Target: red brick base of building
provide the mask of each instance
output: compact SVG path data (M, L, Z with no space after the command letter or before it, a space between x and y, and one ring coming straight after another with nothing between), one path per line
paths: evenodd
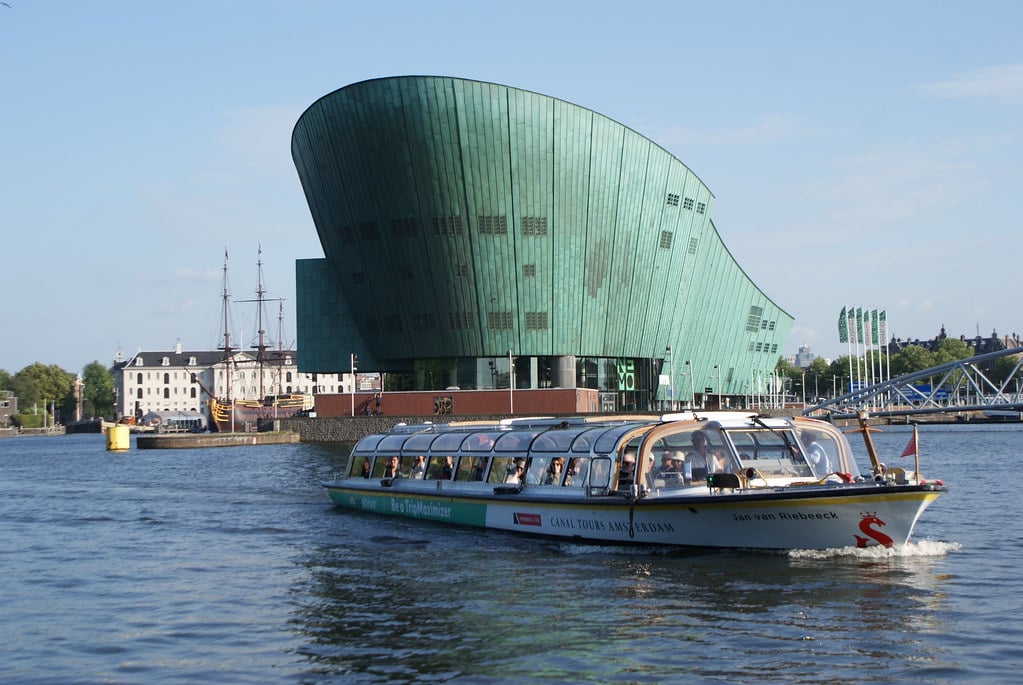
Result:
M341 394L319 394L315 396L315 410L318 417L350 416L355 415L434 416L487 415L529 416L553 414L575 414L596 413L600 412L600 392L592 389L555 389L506 390L455 390L398 392Z

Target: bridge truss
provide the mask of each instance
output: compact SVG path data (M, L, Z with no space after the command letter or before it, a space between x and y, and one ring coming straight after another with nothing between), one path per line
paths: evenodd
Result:
M1023 408L1023 346L989 353L947 363L864 387L804 409L803 414L820 418L853 418L862 410L867 410L872 417L884 417L934 413L963 412L983 412L990 416L1022 418ZM982 365L988 367L998 358L1016 355L1015 365L1003 381L995 383L981 369Z

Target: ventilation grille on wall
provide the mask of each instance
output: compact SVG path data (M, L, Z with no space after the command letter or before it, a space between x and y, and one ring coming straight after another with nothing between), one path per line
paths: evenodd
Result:
M521 234L524 236L547 236L547 217L522 217L520 222L521 226Z
M514 320L512 312L508 311L491 311L487 313L488 330L509 330L513 328Z
M494 216L478 215L477 219L480 235L503 235L507 234L507 219L503 216Z
M460 216L443 216L439 217L434 217L430 220L434 237L456 236L461 235L463 230L462 225L462 221Z
M525 317L525 326L526 330L546 330L548 327L548 312L526 312Z

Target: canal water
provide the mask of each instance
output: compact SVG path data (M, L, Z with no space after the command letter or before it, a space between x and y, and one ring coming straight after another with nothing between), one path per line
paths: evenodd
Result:
M108 453L102 435L0 439L0 681L23 683L442 683L586 682L590 683L1016 681L1023 658L1022 501L1013 474L1023 449L1023 426L925 426L921 430L922 472L951 486L918 523L914 542L905 548L782 553L652 551L568 544L341 511L331 507L319 484L345 461L341 446L308 444ZM883 459L896 464L912 429L892 426L874 437Z

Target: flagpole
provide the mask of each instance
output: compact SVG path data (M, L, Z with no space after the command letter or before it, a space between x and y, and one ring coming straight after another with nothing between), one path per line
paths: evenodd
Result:
M914 470L917 484L919 484L921 479L919 468L919 451L918 428L918 424L914 423L913 425L914 455Z
M849 383L848 392L852 392L853 378L852 365L853 357L851 336L847 336L847 341L849 376ZM851 307L847 317L847 321L854 321L854 314Z

